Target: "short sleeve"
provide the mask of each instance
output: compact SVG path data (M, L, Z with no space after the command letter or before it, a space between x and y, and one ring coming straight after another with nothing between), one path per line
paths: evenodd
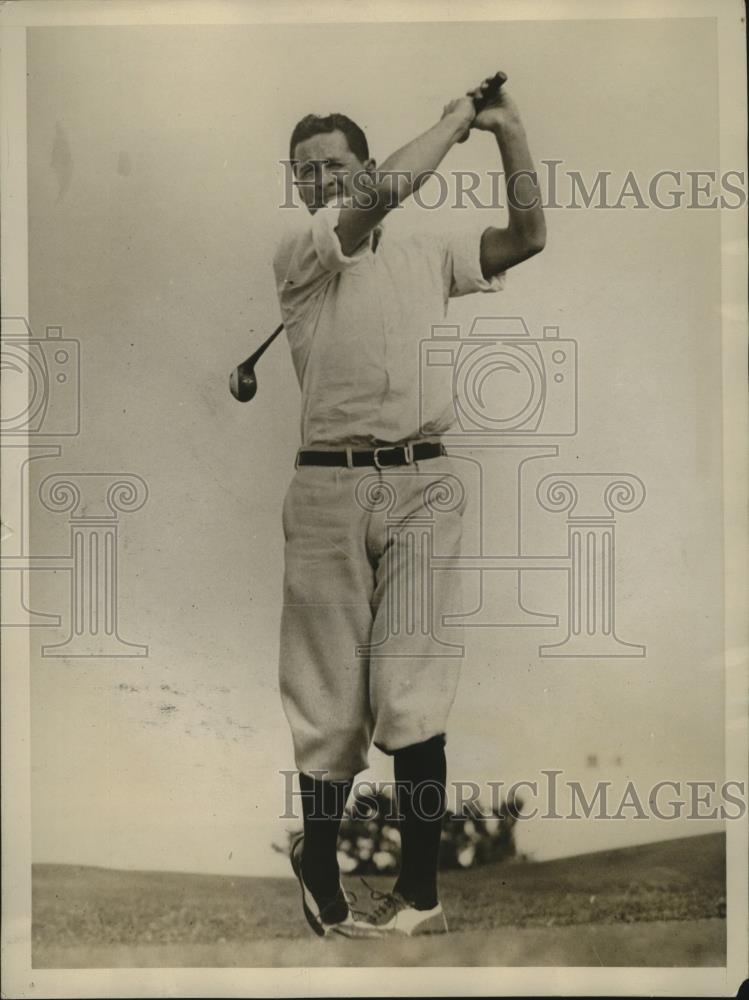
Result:
M347 205L349 201L336 206L321 208L313 216L305 218L302 226L296 221L288 227L281 237L273 259L273 264L279 298L283 307L292 312L305 308L306 303L337 274L355 266L368 251L371 239L365 238L352 256L344 255L335 229L341 209Z
M327 271L337 273L348 269L357 264L362 257L368 252L370 244L370 238L365 238L352 255L348 256L343 253L338 236L335 230L338 224L341 210L352 205L351 200L346 200L337 207L324 207L317 210L312 219L312 239L314 248L321 265Z
M449 234L446 238L444 265L446 281L449 285L449 296L454 297L479 292L494 292L503 290L505 283L505 271L488 279L483 277L480 260L481 238L486 226L480 228L473 227L464 231Z

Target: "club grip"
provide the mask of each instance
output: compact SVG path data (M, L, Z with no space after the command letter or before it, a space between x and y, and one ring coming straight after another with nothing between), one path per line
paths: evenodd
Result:
M480 113L483 109L495 100L501 88L507 80L507 76L503 71L498 71L491 79L487 87L482 96L473 98L473 102L476 114ZM468 133L458 141L462 143L468 139Z
M496 98L501 88L507 80L507 75L499 70L491 79L487 88L482 96L473 100L477 114Z

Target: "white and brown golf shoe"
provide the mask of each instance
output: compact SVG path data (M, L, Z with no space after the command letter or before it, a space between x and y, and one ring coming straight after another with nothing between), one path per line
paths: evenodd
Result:
M303 911L308 924L315 934L321 937L339 936L349 938L379 937L378 928L367 921L358 919L360 915L353 912L350 906L351 901L340 885L336 894L329 899L318 902L304 882L302 868L303 836L299 836L293 843L290 850L290 861L301 888Z
M376 905L366 916L378 936L398 935L403 936L415 936L447 933L448 929L447 921L441 903L430 909L417 909L414 904L398 892L383 893L374 889L365 882Z

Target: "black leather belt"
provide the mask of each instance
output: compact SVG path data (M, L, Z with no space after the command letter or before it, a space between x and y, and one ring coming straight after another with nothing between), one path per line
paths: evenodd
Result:
M350 448L338 451L319 451L303 449L297 453L296 467L309 465L345 467L360 467L373 466L377 468L383 468L407 465L413 462L446 455L444 444L435 442L421 442L395 446L382 446L369 450L355 450Z

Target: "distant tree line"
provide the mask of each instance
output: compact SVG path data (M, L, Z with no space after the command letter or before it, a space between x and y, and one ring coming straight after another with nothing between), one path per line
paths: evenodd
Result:
M515 841L515 826L524 802L516 797L489 810L478 803L464 804L458 813L447 810L443 818L439 863L441 869L466 869L511 859L524 860L518 853ZM340 830L338 853L341 870L345 874L365 876L374 874L391 875L399 871L401 850L398 823L393 817L397 814L392 794L378 790L354 799L347 809ZM286 846L273 845L274 849L285 853L299 831L288 831Z

